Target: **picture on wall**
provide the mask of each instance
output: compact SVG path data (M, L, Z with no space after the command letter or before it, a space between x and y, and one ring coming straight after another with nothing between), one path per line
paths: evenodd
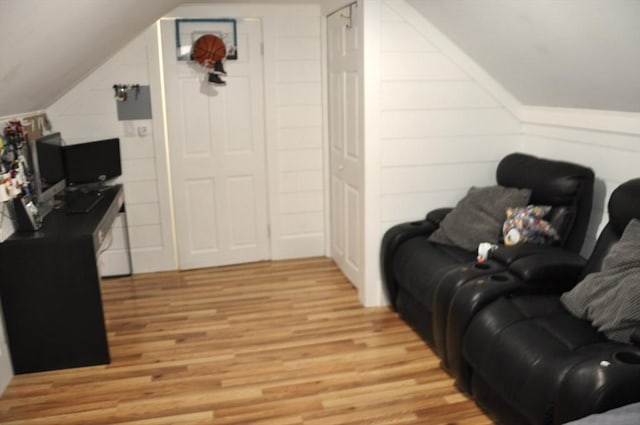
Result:
M223 40L226 47L228 60L236 60L238 57L236 19L223 18L221 19L178 19L175 21L176 25L176 37L177 59L181 61L189 61L193 60L191 56L192 46L195 41L204 34L211 34L215 35Z

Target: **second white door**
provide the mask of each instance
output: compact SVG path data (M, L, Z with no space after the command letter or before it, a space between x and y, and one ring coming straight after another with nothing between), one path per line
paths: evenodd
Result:
M329 16L327 23L328 35L329 115L331 227L331 255L338 266L361 293L363 286L363 219L364 159L361 129L362 122L360 64L361 50L358 25L359 21L357 3L347 7Z

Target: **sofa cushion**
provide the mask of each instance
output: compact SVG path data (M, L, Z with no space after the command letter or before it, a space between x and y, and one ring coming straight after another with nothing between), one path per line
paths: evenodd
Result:
M502 226L505 219L505 212L508 207L518 207L527 206L532 190L497 186L488 187L471 187L466 195L442 221L439 228L430 236L430 241L447 245L453 245L475 253L480 242L498 243L500 238Z
M631 334L636 327L640 326L640 220L634 219L629 222L621 237L604 259L602 265L602 270L588 275L570 291L561 296L561 301L568 310L577 317L590 320L593 324L609 338L621 342L628 342Z

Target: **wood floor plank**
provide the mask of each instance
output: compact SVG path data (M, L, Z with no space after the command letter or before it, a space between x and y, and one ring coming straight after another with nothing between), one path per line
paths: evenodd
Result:
M0 423L10 425L108 425L245 424L268 425L394 424L434 424L483 425L493 423L472 402L455 390L452 380L439 368L439 360L405 323L387 308L361 308L355 290L328 258L316 258L287 261L267 262L178 272L150 273L102 281L102 292L112 363L107 365L21 375L16 376L0 399Z

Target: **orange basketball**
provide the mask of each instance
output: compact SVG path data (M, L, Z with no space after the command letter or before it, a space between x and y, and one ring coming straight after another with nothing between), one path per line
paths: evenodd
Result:
M194 43L192 47L192 59L204 66L211 66L216 62L226 58L226 50L224 42L221 38L212 34L206 34L199 37Z

